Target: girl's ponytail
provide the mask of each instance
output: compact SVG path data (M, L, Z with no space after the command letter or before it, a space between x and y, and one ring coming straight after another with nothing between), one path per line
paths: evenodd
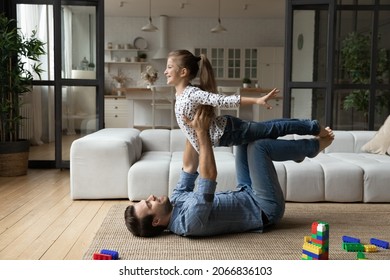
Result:
M213 93L217 93L217 89L216 82L213 69L210 62L204 54L200 54L200 61L199 65L200 71L199 75L200 83L200 88L203 90Z

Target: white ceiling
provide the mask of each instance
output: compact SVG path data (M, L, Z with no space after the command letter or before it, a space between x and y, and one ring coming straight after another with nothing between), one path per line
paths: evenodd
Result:
M284 18L285 10L285 0L221 0L221 9L220 13L221 19L226 18ZM218 0L151 0L151 13L152 17L157 17L161 15L167 15L168 17L207 18L218 17ZM105 0L105 16L143 17L149 17L149 0ZM122 1L123 3L121 8Z

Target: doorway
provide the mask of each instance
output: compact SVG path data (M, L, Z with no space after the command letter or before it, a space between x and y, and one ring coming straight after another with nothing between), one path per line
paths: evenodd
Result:
M29 168L70 168L70 148L73 141L103 127L103 106L104 73L103 54L104 38L103 34L104 20L104 12L103 1L94 0L86 1L37 1L37 5L30 1L16 1L12 14L16 20L21 32L29 35L33 30L37 30L37 37L46 43L46 54L40 58L44 70L40 80L34 79L32 91L21 97L23 102L22 113L24 118L20 134L31 142L29 161Z

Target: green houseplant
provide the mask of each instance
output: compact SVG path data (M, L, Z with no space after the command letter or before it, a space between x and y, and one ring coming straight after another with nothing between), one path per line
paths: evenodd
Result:
M341 51L342 65L346 78L353 84L369 84L370 80L371 49L371 36L362 33L350 32L342 42ZM369 90L352 90L346 97L343 103L343 108L347 110L352 109L363 113L363 116L367 118L368 114L369 100ZM385 75L388 75L388 59L386 51L384 48L378 50L377 74L376 78L379 83L383 82ZM384 107L389 102L387 94L377 94L375 102L377 112L381 113Z
M42 72L39 56L45 54L44 43L36 38L36 31L32 32L31 37L27 38L21 34L20 30L16 25L16 21L12 19L8 19L4 14L0 14L0 119L1 123L0 128L0 176L14 176L23 175L27 173L29 142L25 140L19 139L19 131L21 123L20 106L21 108L20 96L32 90L33 73L36 73L39 77ZM31 71L27 69L25 59L26 57L32 64Z
M243 86L244 88L248 88L250 86L251 82L252 82L250 78L246 77L242 79Z
M138 56L140 62L145 62L147 58L147 54L145 53L140 53Z

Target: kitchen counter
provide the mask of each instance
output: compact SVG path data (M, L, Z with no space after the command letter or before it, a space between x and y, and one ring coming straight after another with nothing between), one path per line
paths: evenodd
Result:
M151 114L148 113L150 105L148 101L152 100L152 95L150 89L146 87L132 87L128 88L112 88L112 95L105 95L106 98L122 98L128 100L129 116L128 114L129 122L129 127L134 127L135 116L136 114L138 119L147 120ZM246 96L260 96L271 91L273 89L261 88L241 88L241 95ZM261 120L261 114L259 105L253 105L251 109L251 118L254 120ZM283 98L280 96L273 97L277 102ZM121 95L117 96L117 92L121 92Z

